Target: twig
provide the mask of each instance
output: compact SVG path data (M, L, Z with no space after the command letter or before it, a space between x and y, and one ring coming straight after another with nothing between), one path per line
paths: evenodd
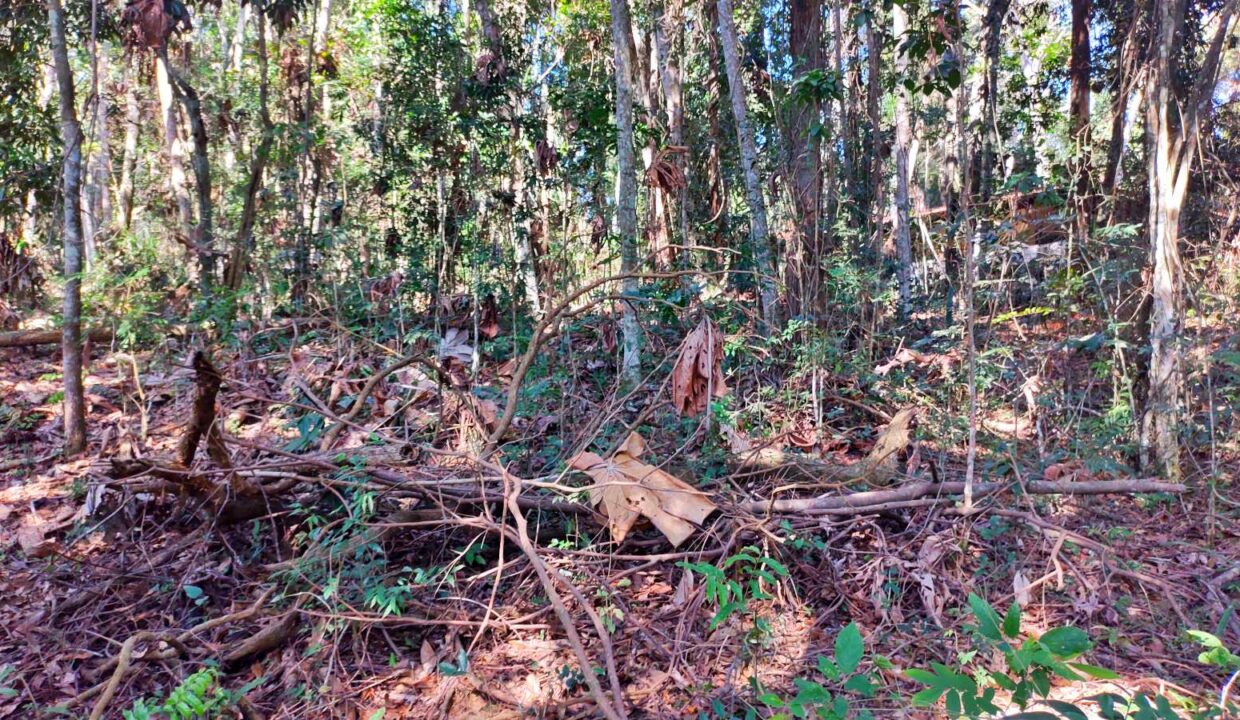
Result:
M371 376L358 394L353 400L349 410L342 418L343 422L333 425L324 435L320 445L320 451L327 451L347 424L352 422L360 413L366 401L377 385L389 375L398 370L417 362L425 352L420 351L404 356Z
M528 536L528 526L517 500L520 494L520 479L505 473L505 483L508 487L506 501L516 527L514 538L531 563L566 634L569 643L581 666L585 681L598 707L609 720L626 720L623 695L617 690L619 683L614 671L614 662L609 660L608 667L612 686L615 693L615 705L608 699L592 669L592 664L570 614L552 580L545 564L539 556ZM610 643L605 632L600 638L606 653L611 656Z

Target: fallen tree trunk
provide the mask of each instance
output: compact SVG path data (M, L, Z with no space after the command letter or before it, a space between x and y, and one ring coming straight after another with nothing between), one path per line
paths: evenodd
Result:
M913 501L930 499L945 502L964 491L965 482L915 482L896 489L860 492L843 495L829 495L781 500L760 500L743 503L741 507L750 512L803 513L812 514L855 514L859 512L875 512L891 508L917 506L931 503L914 503ZM1187 489L1181 484L1164 482L1153 479L1131 479L1127 480L1071 481L1030 481L1019 487L1029 494L1080 494L1179 493ZM973 494L975 498L1018 487L1014 483L1000 482L974 483Z
M41 345L61 344L62 340L62 331L58 329L50 329L46 330L23 330L0 332L0 347L27 347ZM95 328L83 333L85 339L95 342L110 342L114 336L111 330L100 328Z

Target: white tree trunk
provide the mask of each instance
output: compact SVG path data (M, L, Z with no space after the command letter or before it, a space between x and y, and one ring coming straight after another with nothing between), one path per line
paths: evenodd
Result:
M59 101L62 139L64 148L62 176L64 253L64 287L62 353L63 358L65 451L69 456L82 452L86 445L85 406L82 373L82 355L80 275L83 269L83 245L81 196L82 168L81 148L83 137L76 110L75 89L67 52L64 14L59 0L47 0L52 57L59 89Z
M194 251L192 240L194 233L191 201L189 196L185 164L185 150L179 135L179 125L174 93L165 63L161 59L155 62L157 91L163 124L163 139L168 158L168 181L175 203L180 225L181 241L190 251Z
M910 125L909 94L902 82L909 68L906 53L896 50L895 147L895 210L896 244L900 310L902 317L907 318L911 311L911 288L912 260L910 222L910 199L909 194L911 130ZM907 12L897 3L892 6L893 41L901 44L908 25Z
M762 331L766 334L778 328L775 277L768 238L767 218L762 184L759 176L758 161L754 136L748 121L746 105L744 79L741 69L739 47L731 0L717 0L719 29L727 73L732 107L740 151L747 200L751 214L750 223L751 242L761 295Z
M638 264L637 245L636 175L634 147L632 87L632 64L630 54L630 21L627 0L610 0L616 87L617 169L616 185L617 225L620 241L622 273L636 273ZM621 330L623 351L622 372L629 382L635 383L640 380L640 353L641 337L636 314L636 308L629 300L622 303ZM627 276L622 282L622 295L633 296L637 294L637 278Z

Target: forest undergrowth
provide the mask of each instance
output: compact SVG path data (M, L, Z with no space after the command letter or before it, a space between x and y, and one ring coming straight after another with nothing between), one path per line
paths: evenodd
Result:
M82 460L60 461L59 378L55 353L47 348L3 349L0 481L0 717L594 717L936 717L947 712L1049 710L1063 717L1171 717L1234 710L1235 649L1240 641L1235 427L1217 426L1182 486L1132 475L1123 412L1111 389L1112 351L1084 331L1085 318L993 316L980 366L983 395L973 508L962 504L967 424L959 343L914 317L902 337L797 326L768 339L750 333L743 297L725 295L691 312L650 312L642 383L626 385L616 367L617 320L590 301L532 329L489 302L418 313L398 297L371 297L324 312L219 330L173 328L166 339L123 349L95 342L86 377L92 444ZM1238 389L1235 371L1199 383L1195 418ZM1201 319L1223 353L1235 334Z

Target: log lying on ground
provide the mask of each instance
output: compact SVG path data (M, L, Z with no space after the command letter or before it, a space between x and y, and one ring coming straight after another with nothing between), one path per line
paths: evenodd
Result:
M48 330L23 330L0 332L0 347L26 347L42 345L58 344L62 342L62 332L59 328ZM83 333L84 339L88 339L93 342L110 342L113 337L112 331L101 328L94 328Z
M757 513L766 512L820 514L856 514L860 512L877 512L888 509L913 506L914 501L935 500L946 502L964 491L965 482L915 482L896 489L861 492L842 495L823 495L806 498L749 501L740 506L747 511ZM1094 494L1179 493L1187 489L1181 484L1162 482L1155 479L1129 479L1125 480L1071 481L1028 480L1022 489L1029 494ZM980 482L973 485L974 498L996 493L1009 489L1019 489L1015 483L997 482Z

